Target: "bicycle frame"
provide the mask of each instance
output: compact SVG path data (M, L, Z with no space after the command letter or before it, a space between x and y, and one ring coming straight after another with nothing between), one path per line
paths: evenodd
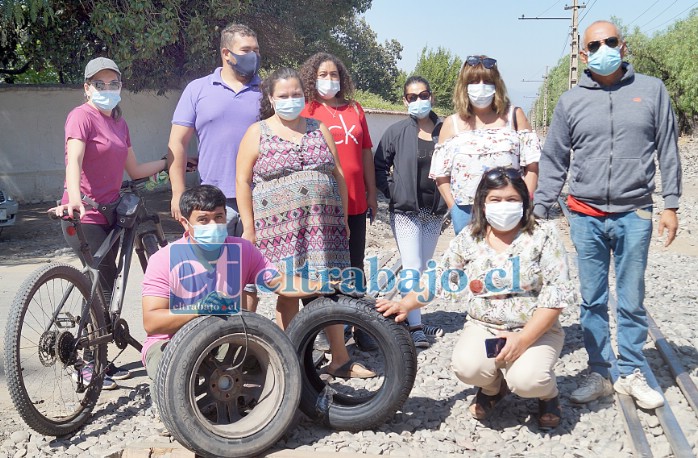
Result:
M119 243L117 272L110 304L104 304L107 309L106 320L107 329L105 335L102 329L94 330L98 337L91 337L89 334L77 339L73 351L92 348L100 344L112 342L115 336L115 324L119 323L134 247L144 272L147 266L147 260L142 239L147 234L154 234L160 247L167 244L160 221L159 216L155 214L148 214L143 200L136 191L135 186L139 181L132 181L123 183L122 188L136 195L138 199L135 215L135 223L129 227L124 227L119 224L124 221L121 216L93 256L90 250L80 220L74 218L70 219L80 243L80 251L85 263L82 271L88 275L92 282L89 300L83 304L76 336L82 336L86 325L91 304L97 294L104 298L104 294L99 281L99 266L105 257ZM49 323L60 322L57 315L72 291L74 285L70 285L64 294ZM143 346L129 334L126 326L125 342L140 351ZM138 233L138 226L151 220L156 228Z

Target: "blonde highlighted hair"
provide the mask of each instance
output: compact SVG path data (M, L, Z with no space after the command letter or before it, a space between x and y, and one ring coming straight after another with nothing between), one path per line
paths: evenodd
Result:
M454 107L456 111L462 119L466 119L470 117L474 114L471 101L468 96L467 88L468 84L477 84L481 80L485 83L495 85L495 94L493 102L493 109L498 115L503 116L507 113L510 103L505 85L496 65L489 69L485 68L481 62L475 66L469 65L464 61L458 76L453 97ZM489 56L480 55L481 60Z

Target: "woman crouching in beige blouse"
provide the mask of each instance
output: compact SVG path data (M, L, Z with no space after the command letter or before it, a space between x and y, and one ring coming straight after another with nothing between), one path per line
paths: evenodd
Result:
M576 294L577 286L570 280L565 250L552 222L538 222L533 218L528 189L518 169L499 167L486 172L478 186L474 200L472 222L452 242L440 262L422 275L419 288L398 302L379 300L376 308L386 316L395 315L396 321L403 321L409 311L423 306L440 293L456 298L467 305L468 320L453 352L452 363L456 375L461 381L479 388L469 410L475 419L482 420L488 416L496 404L511 391L522 398L539 398L538 422L541 428L550 429L559 425L561 417L557 383L553 369L563 346L564 334L558 319L563 308L577 303Z

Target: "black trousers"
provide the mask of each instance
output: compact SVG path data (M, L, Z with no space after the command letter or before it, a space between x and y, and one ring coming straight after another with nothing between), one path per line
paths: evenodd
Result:
M350 231L349 243L350 257L350 261L351 267L364 271L364 263L366 239L367 212L356 215L349 215L348 219L348 223ZM364 287L365 285L365 274L364 276Z

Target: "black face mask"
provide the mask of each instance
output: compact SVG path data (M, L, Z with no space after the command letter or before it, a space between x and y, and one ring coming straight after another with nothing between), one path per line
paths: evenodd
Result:
M251 52L244 54L236 54L228 49L230 53L235 59L237 63L233 64L228 61L229 64L237 73L246 78L251 78L258 72L261 62L260 56L255 52Z

